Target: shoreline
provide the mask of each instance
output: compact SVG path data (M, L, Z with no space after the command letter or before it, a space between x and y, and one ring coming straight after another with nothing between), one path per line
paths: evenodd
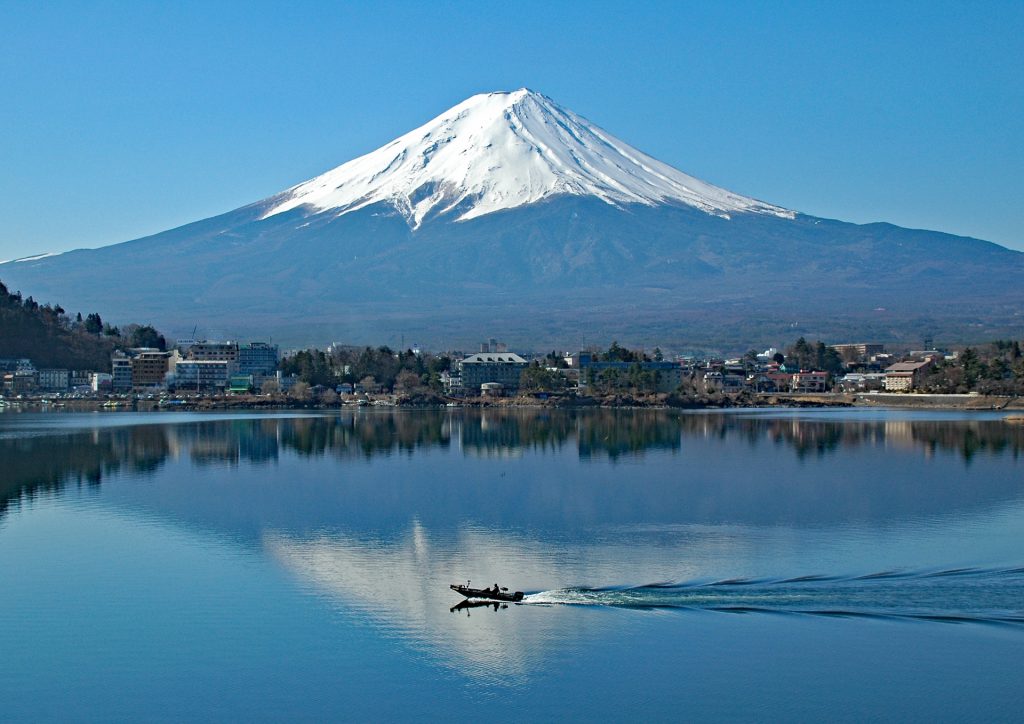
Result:
M543 398L522 396L510 397L447 398L433 397L405 398L393 395L374 395L327 404L311 400L299 400L282 396L231 395L194 398L136 399L56 399L44 397L0 401L0 411L67 411L84 412L107 411L180 411L249 410L253 411L358 409L362 407L407 409L484 408L584 409L588 408L621 409L713 410L720 409L868 408L917 410L1008 411L1024 411L1024 397L1003 397L969 394L862 393L787 393L743 393L699 398L680 398L664 394L635 396L625 394L596 397L554 396Z

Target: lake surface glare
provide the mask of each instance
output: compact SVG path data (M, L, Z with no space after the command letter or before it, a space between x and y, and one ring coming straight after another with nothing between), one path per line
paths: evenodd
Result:
M0 721L442 720L475 715L544 720L1020 721L1024 699L1024 426L1006 423L1001 413L769 410L729 412L491 410L357 411L330 414L0 413ZM527 593L522 604L465 607L448 585L469 581L481 588L496 583Z

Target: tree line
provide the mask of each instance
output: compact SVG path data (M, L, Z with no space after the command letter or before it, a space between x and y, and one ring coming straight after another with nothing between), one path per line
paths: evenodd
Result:
M367 347L360 348L338 348L328 352L316 349L304 350L283 359L281 363L282 374L287 375L295 374L303 382L310 385L332 388L341 383L361 384L369 388L378 388L388 391L407 392L422 388L438 392L442 391L441 373L451 369L453 360L447 355L419 354L409 350L395 352L389 346Z
M997 340L988 344L965 349L953 359L939 361L923 375L919 386L922 391L937 393L961 393L976 392L993 395L1024 395L1024 355L1021 348L1021 342L1016 340Z

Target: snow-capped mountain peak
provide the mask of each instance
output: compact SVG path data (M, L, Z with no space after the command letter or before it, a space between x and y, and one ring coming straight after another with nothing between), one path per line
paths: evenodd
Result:
M792 218L794 212L733 193L690 176L642 153L541 94L525 89L474 95L420 127L375 150L269 199L263 219L304 205L315 213L333 210L340 215L383 201L399 210L415 229L428 217L451 213L456 220L466 220L504 209L510 209L558 195L594 196L612 205L682 203L722 217L737 212L752 212Z

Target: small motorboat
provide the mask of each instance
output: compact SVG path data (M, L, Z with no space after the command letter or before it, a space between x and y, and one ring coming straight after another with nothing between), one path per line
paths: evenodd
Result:
M515 602L519 602L523 600L524 594L520 590L510 594L507 588L495 586L491 588L476 589L469 586L469 582L466 584L451 584L450 589L464 596L468 599L484 599L492 601Z

